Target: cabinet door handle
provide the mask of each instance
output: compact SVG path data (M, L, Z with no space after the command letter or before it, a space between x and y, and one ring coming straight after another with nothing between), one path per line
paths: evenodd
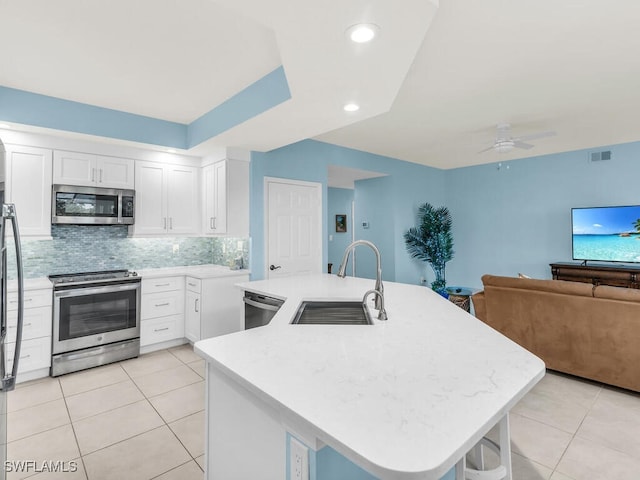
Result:
M95 182L95 170L97 169L93 168L90 170L92 170L91 175L91 182Z
M102 183L103 170L101 169L99 169L99 183Z
M165 283L161 284L155 284L155 287L159 287L170 286L170 283Z
M216 229L217 229L216 222L217 224L217 217L213 217L213 226L214 224L213 228Z
M27 323L23 325L23 328L29 327L33 324L31 323ZM17 325L9 325L8 327L9 329L13 329L17 328Z
M169 330L169 327L164 327L166 328L154 329L154 332L159 332Z
M188 282L188 285L192 287L194 287L197 285L194 283Z
M210 227L211 229L215 229L214 224L214 217L210 217Z
M167 228L167 219L165 216L163 219L163 229L166 230Z
M172 217L169 217L169 223L170 227L168 228L173 229L172 224Z
M24 303L33 301L33 298L25 298L23 301ZM10 300L9 303L18 303L18 302L17 298L16 300Z
M169 306L170 304L168 301L167 303L157 304L155 304L155 307Z
M195 312L198 313L199 311L198 302L199 304L199 299L195 299Z

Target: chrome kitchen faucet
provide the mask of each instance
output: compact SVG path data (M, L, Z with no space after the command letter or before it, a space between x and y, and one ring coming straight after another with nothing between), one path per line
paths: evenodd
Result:
M375 295L375 308L379 311L378 320L387 320L387 315L384 306L384 295L381 270L381 258L379 250L372 242L365 240L356 240L349 245L345 250L337 275L341 278L346 277L346 269L350 253L359 245L365 245L369 247L373 250L376 257L376 281L374 289ZM363 299L363 304L365 301L368 294L373 292L368 291Z

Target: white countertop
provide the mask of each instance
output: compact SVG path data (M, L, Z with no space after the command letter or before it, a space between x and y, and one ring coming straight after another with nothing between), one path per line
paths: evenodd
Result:
M251 272L245 269L237 270L233 270L226 266L218 265L195 265L193 266L184 266L147 269L137 270L138 275L143 278L155 278L175 276L190 276L202 279L218 277L235 276L247 275Z
M49 279L45 277L39 277L35 278L24 279L24 290L52 289L53 285ZM7 290L11 292L17 291L17 280L9 280L7 284Z
M302 299L360 299L366 290L373 288L374 280L344 278L325 274L267 280L238 284L244 289L287 300L268 326L196 342L196 351L219 369L295 422L300 420L316 437L380 478L439 479L543 377L545 370L541 360L428 288L388 282L384 283L388 322L375 321L373 326L289 325Z

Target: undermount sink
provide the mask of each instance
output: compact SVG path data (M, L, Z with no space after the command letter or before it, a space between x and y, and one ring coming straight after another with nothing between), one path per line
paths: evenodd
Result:
M303 301L300 306L291 324L315 324L338 325L373 325L369 312L365 305L359 301Z

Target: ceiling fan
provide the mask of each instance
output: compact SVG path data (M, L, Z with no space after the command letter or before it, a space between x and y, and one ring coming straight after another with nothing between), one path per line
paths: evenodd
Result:
M499 153L507 153L515 148L526 149L530 149L534 147L534 145L524 142L530 140L557 135L555 131L548 131L535 133L513 137L511 134L511 127L509 123L497 124L497 133L493 145L485 149L478 152L479 154L490 150L494 150Z

